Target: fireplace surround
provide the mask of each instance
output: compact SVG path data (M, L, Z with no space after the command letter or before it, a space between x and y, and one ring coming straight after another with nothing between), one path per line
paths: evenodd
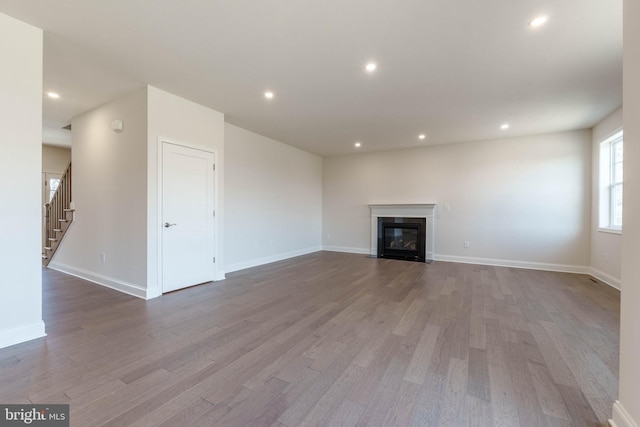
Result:
M371 215L371 239L370 252L371 256L386 258L404 259L424 262L433 260L434 252L434 224L435 204L369 204Z

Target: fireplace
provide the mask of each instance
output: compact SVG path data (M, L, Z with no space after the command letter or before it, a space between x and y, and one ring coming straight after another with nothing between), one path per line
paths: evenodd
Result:
M435 204L369 204L371 213L370 256L375 257L405 259L417 261L429 262L434 259L435 228ZM386 222L388 226L386 232L383 226Z
M378 217L378 247L377 254L378 258L389 258L425 262L425 240L426 218L394 217Z

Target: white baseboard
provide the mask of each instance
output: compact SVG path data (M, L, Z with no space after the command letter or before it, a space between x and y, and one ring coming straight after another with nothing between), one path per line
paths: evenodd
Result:
M618 290L621 290L621 281L613 276L596 269L586 266L544 263L521 261L498 259L478 258L449 255L435 254L433 260L438 261L496 266L529 269L551 271L582 274L587 274L592 276L602 282ZM361 254L370 254L369 248L359 248L332 246L324 246L323 250L328 251Z
M572 273L585 274L589 274L591 270L590 267L585 266L543 263L512 260L496 259L480 258L444 255L438 254L434 256L434 261L442 261L460 263L474 264L505 267L540 270Z
M224 273L228 273L241 270L275 262L299 256L321 251L322 247L318 246L299 250L282 253L270 256L236 263L225 266Z
M43 321L40 321L7 330L0 331L0 348L11 346L17 344L46 336L45 329L45 325Z
M77 277L99 285L125 293L143 299L147 299L147 290L142 287L116 279L78 268L53 261L47 267L76 277Z
M509 260L467 257L450 255L434 254L434 261L439 261L461 263L484 265L508 267L530 269L563 272L583 274L591 274L592 268L584 266L556 264ZM324 246L323 250L327 251L351 253L362 254L370 254L370 248L357 248L333 246Z
M590 275L602 282L618 290L621 290L621 283L620 279L618 279L602 271L597 269L591 268Z
M325 246L321 249L325 251L336 252L351 253L369 255L370 253L370 249L368 248L341 247L339 247L341 246Z
M620 290L620 281L613 277L599 270L584 266L541 263L498 259L477 258L446 255L434 255L434 261L440 261L473 264L509 267L573 273L588 274L608 285ZM288 252L228 265L223 272L218 272L214 280L225 280L227 273L267 264L323 250L327 251L359 254L366 255L370 254L370 248L362 248L330 246L314 247ZM139 286L116 279L53 261L49 264L49 268L66 273L103 286L134 296L144 299L152 298L152 295L147 295L147 290Z
M616 401L613 406L613 414L612 419L608 420L611 427L638 427L638 425L631 417L627 412L619 401Z

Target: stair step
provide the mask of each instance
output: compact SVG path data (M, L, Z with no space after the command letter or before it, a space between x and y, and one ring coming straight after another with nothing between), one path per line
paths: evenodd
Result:
M60 221L58 222L62 222L64 223L68 222L68 220L63 218L62 218L58 220Z
M72 209L64 209L64 212L73 212L76 210Z
M43 254L42 257L42 259L48 259L48 256Z
M61 232L61 234L64 230L59 228L54 228L55 233L56 232Z
M56 242L59 240L56 238L51 238L51 237L47 239L52 242Z
M43 248L46 249L44 250L51 251L52 249L52 247L48 246L47 246Z

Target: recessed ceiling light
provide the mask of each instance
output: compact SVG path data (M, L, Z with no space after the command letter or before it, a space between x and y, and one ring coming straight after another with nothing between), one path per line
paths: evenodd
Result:
M533 28L535 28L539 27L543 25L547 22L547 16L538 16L529 22L529 26Z
M417 137L421 140L423 140L427 137L426 136L425 134L421 134Z
M54 92L49 92L48 91L47 96L51 98L56 99L60 98L60 95Z
M511 126L507 123L502 124L500 127L502 130L505 130L509 128Z
M357 142L353 145L357 148L361 147L361 143L359 142Z
M376 70L377 66L377 64L371 62L367 64L365 68L367 72L372 72Z
M270 91L268 91L264 93L265 98L270 99L274 98L274 93Z

